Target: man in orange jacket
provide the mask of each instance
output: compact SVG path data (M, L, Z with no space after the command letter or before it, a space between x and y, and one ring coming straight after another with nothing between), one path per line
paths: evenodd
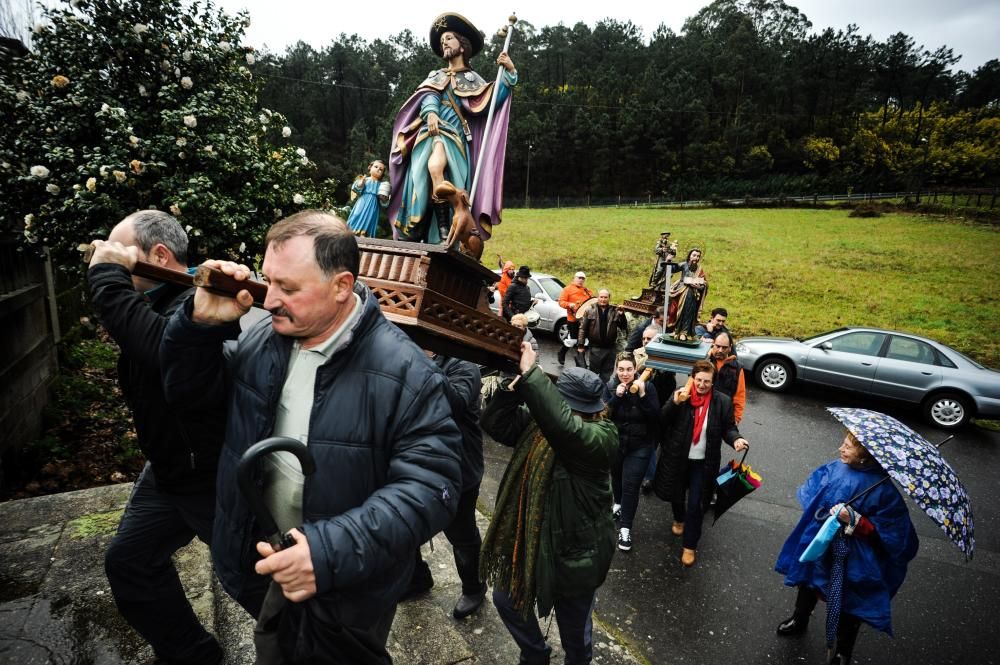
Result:
M514 278L516 268L514 263L508 260L503 265L500 279L496 289L500 295L500 301L502 302L507 290Z
M572 282L563 289L559 298L559 305L567 311L567 323L569 331L568 339L572 340L575 346L579 331L579 323L576 316L576 311L581 304L595 295L583 285L587 277L583 271L577 271L574 276ZM558 355L558 361L560 365L564 365L568 347L564 344L560 349ZM577 366L586 366L583 354L577 352L576 361Z
M710 360L715 364L717 371L714 387L731 398L733 404L735 421L737 425L741 420L744 412L746 401L745 373L742 367L733 351L732 337L728 331L724 330L716 335L708 355Z

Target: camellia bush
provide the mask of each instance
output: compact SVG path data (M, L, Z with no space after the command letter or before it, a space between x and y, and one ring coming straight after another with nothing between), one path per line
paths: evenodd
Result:
M19 235L26 247L38 251L47 246L58 266L71 272L82 268L77 244L105 236L125 214L152 207L173 213L187 229L195 250L200 256L254 261L264 234L273 221L303 208L332 206L333 181L316 184L309 178L315 169L305 150L294 145L292 131L281 114L258 107L254 50L240 44L249 21L245 15L230 16L206 4L189 4L168 0L75 0L44 11L44 19L34 29L30 55L8 61L0 76L0 169L0 224Z

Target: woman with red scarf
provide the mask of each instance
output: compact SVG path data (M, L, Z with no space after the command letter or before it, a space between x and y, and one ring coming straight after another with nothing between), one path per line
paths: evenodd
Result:
M721 464L721 445L723 440L739 452L749 447L735 424L733 406L730 397L712 389L717 368L710 362L700 359L694 365L691 372L692 379L683 387L674 392L672 398L666 401L661 412L661 427L665 434L653 488L660 498L672 503L674 521L671 530L674 536L683 536L682 564L689 567L695 564L697 546L701 535L703 516L711 502L716 488L715 480Z

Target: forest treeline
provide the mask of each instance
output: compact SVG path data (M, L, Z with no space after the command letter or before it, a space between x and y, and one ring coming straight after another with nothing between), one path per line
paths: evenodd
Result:
M667 197L677 199L722 196L799 194L908 188L996 186L1000 179L1000 61L993 59L969 73L954 68L960 59L949 46L930 51L902 32L879 42L853 26L816 32L803 12L778 0L717 0L686 21L679 33L662 26L648 37L630 22L607 18L592 28L583 23L535 27L528 12L518 24L510 51L519 73L511 115L504 196L508 207L543 198ZM319 177L337 178L342 189L375 157L388 158L394 113L430 71L442 65L429 48L425 33L405 31L390 38L369 41L342 33L319 51L303 43L264 57L256 71L265 78L260 103L285 114L319 166ZM493 61L503 42L499 36L487 36L487 46L471 65L489 80L497 73Z

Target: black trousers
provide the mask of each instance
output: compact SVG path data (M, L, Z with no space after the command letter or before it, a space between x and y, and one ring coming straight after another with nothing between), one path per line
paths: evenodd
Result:
M581 359L579 356L584 354L577 354L575 345L578 338L579 330L579 324L578 320L573 322L567 322L568 338L574 341L574 347L568 347L563 344L558 353L558 359L561 364L565 362L566 356L570 348L573 348L576 358L576 365L579 366L586 367L586 362L585 358Z
M482 543L476 520L476 507L480 486L477 485L461 493L454 520L442 531L452 546L457 571L462 582L462 595L473 595L484 591L485 585L479 578L479 569L480 551ZM421 575L430 575L429 567L422 559L418 548L416 555L417 563L414 569L414 577Z
M147 463L134 487L117 532L105 554L105 570L115 602L121 615L152 647L157 658L168 663L215 664L221 662L223 652L217 641L200 623L187 599L172 558L174 552L186 545L197 535L206 544L210 543L214 514L215 494L180 495L166 494L158 488L151 466Z
M835 652L843 656L845 662L850 663L852 655L861 624L861 620L855 616L842 612L839 619ZM816 589L801 584L798 588L795 606L795 616L797 620L804 621L808 619L818 602L818 593Z

